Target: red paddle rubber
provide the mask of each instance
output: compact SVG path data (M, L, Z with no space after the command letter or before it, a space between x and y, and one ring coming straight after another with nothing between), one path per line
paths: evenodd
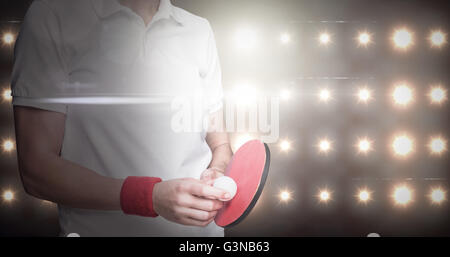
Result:
M215 222L218 226L225 227L234 226L240 222L249 214L259 198L259 197L262 192L268 173L270 161L270 152L267 145L258 140L252 140L240 147L233 157L224 175L231 177L237 183L237 192L234 198L230 201L225 203L225 205L218 213L215 218Z

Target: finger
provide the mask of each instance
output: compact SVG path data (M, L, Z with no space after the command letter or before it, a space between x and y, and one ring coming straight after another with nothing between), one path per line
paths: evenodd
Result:
M213 175L214 171L209 169L205 170L201 175L200 180L209 180L213 178Z
M205 181L205 184L209 186L213 186L214 184L215 179L214 181L214 179L210 179L210 180Z
M230 198L230 194L226 191L222 189L216 188L199 182L197 183L192 183L189 188L188 191L192 194L202 197L213 199L222 200L227 200Z
M200 221L187 217L180 219L179 223L184 225L191 226L205 227L211 223L214 219L213 217L212 219L205 221Z
M209 186L213 186L215 181L215 179L211 178L207 179L205 179L201 180L202 183Z
M220 177L224 176L224 173L214 169L210 168L206 170L201 174L200 180L207 181L216 179Z
M215 200L210 200L198 197L193 196L191 195L188 199L188 203L187 207L188 207L200 210L212 212L210 211L216 211L222 208L223 206L223 201Z
M215 179L205 179L201 180L202 181L200 182L204 184L212 187L214 185Z
M196 209L190 208L182 208L178 211L183 215L181 216L187 217L200 221L207 221L213 218L214 218L217 213L217 211L207 212L209 211L204 211Z
M216 171L213 171L212 175L211 173L211 179L213 179L213 180L218 178L224 176L224 174L220 172Z

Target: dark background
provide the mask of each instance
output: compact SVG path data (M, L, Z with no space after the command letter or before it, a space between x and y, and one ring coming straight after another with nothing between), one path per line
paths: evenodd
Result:
M355 0L351 1L337 0L291 1L283 0L175 0L174 4L209 20L214 28L223 68L225 89L230 89L235 82L243 78L257 81L259 89L276 94L280 88L288 86L293 93L291 100L280 105L280 138L287 138L292 142L293 150L287 153L281 152L276 144L271 144L272 160L270 174L263 194L255 209L242 224L226 231L227 236L365 236L372 231L385 236L450 236L450 215L448 201L439 206L432 206L426 196L431 186L439 185L449 191L449 164L448 151L440 157L431 157L425 147L429 136L439 133L449 138L449 112L448 103L438 107L430 106L425 96L431 83L441 82L448 87L449 79L449 57L448 44L441 49L431 49L426 39L431 29L440 28L448 33L450 23L448 1ZM15 192L15 201L0 203L0 236L57 236L59 231L56 205L27 196L21 186L15 153L0 153L0 190L11 189ZM17 33L25 13L31 1L19 0L2 0L0 4L0 32L11 30ZM234 31L244 24L260 30L260 47L251 53L243 54L235 51L231 39ZM398 130L412 132L416 141L416 150L410 158L403 160L394 159L388 148L390 137ZM414 87L417 99L411 107L403 110L393 107L388 95L394 82L407 79ZM390 41L391 33L400 26L407 26L414 34L416 44L406 52L396 51ZM390 198L394 185L406 182L414 189L414 202L405 208L395 207ZM12 63L12 47L0 46L0 86L4 88L9 86ZM12 106L3 102L0 106L0 139L14 137ZM367 105L357 105L353 94L356 87L366 83L374 90L376 100ZM375 140L375 151L366 156L357 155L353 146L359 135L368 135ZM354 39L358 31L366 29L373 33L374 43L367 48L357 47ZM318 155L315 146L318 138L326 135L333 141L334 150L327 155ZM368 186L373 192L374 200L366 205L358 204L354 196L358 187ZM327 85L334 93L334 100L326 105L318 103L315 94L318 88ZM315 195L324 186L333 192L333 200L326 204L319 204ZM317 46L317 35L325 30L332 34L333 43L326 48ZM285 188L291 191L293 200L282 204L278 198L279 191ZM292 42L286 46L279 43L279 35L286 30L292 35ZM346 79L334 79L330 77L346 77Z

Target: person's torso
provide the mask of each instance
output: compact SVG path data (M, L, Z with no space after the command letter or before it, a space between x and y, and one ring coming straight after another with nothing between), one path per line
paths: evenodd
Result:
M91 2L100 0L82 0L53 3L56 12L63 18L60 25L64 44L68 82L59 93L62 98L77 99L68 105L65 132L61 155L65 159L71 161L108 177L123 178L130 176L147 176L160 177L164 180L188 177L199 178L202 171L206 169L211 159L211 152L205 140L206 133L202 131L191 131L179 132L172 130L173 111L170 99L203 91L202 75L206 68L205 58L207 37L200 18L188 17L191 21L180 24L172 19L160 19L146 27L141 18L130 10L124 9L105 17L99 17ZM116 212L82 210L59 206L62 234L75 233L85 236L223 236L223 229L212 224L206 228L197 228L184 226L169 222L161 217L155 219L124 215L120 211ZM136 97L150 99L149 102L135 102ZM194 117L192 123L200 123L204 117ZM154 104L151 99L166 99ZM180 15L188 15L184 11L177 9Z

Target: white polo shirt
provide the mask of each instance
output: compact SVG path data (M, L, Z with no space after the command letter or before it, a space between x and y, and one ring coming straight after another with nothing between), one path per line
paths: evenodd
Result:
M222 102L221 72L214 37L208 21L171 5L170 0L162 0L157 13L147 27L141 18L130 9L121 5L115 0L35 0L27 13L16 46L12 86L13 104L17 106L28 106L66 114L65 132L61 154L62 158L90 169L102 175L117 178L125 178L129 176L155 176L166 180L189 177L198 178L210 163L212 154L205 140L206 131L178 133L172 129L171 122L174 112L169 101L134 101L143 97L151 99L170 99L179 95L200 94L205 103L204 115L219 110ZM168 221L161 217L151 218L125 215L120 211L97 211L71 208L59 204L59 216L62 235L77 233L83 236L224 236L224 230L212 223L206 228L179 225ZM200 117L193 122L200 122Z

